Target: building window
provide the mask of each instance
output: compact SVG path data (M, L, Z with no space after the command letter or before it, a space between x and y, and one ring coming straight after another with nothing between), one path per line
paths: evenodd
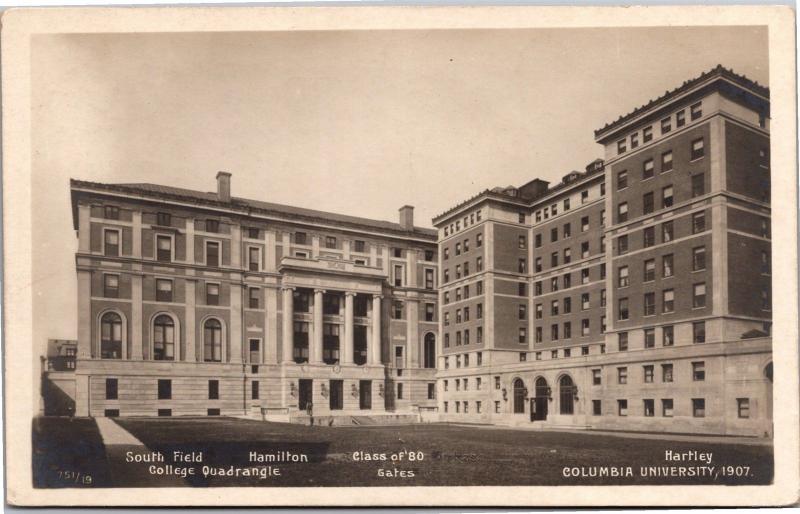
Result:
M555 242L558 241L558 227L551 229L551 234L550 238L551 242Z
M662 256L662 277L665 278L672 277L674 273L673 258L673 254L669 254Z
M563 375L559 381L559 391L560 415L570 415L574 414L574 400L577 393L577 388L569 375Z
M524 258L519 258L518 261L518 272L521 273L526 273L527 271L526 259Z
M662 372L662 382L669 383L673 382L673 364L661 364Z
M402 287L404 283L404 269L402 265L395 265L393 269L394 269L394 287ZM460 278L460 268L461 267L457 266L456 270L456 278Z
M115 256L115 257L120 255L120 242L119 244L120 236L120 232L117 230L113 230L107 229L103 231L104 243L104 255L109 256Z
M652 282L655 278L655 259L649 259L644 261L643 282Z
M705 322L693 322L693 343L704 343L706 339L705 332Z
M165 235L156 235L156 243L157 253L156 257L158 261L163 262L172 262L172 237Z
M219 400L219 380L208 380L208 400Z
M157 213L157 217L156 224L159 226L171 226L171 213L159 212Z
M167 314L162 314L153 321L153 360L162 361L168 361L175 360L175 323Z
M698 271L706 269L706 254L705 247L703 246L701 247L697 247L693 249L693 271Z
M600 292L600 306L605 308L607 300L606 289L602 289Z
M255 287L249 287L248 292L249 308L254 309L259 309L259 288Z
M670 132L671 130L671 119L672 118L669 117L662 119L660 123L661 127L661 131L662 135Z
M582 319L581 322L581 336L584 337L589 336L590 328L590 320L588 319Z
M204 337L203 341L204 345L204 361L209 362L221 362L222 358L222 328L221 323L217 320L212 318L207 320L204 324Z
M219 231L219 221L217 220L211 219L207 219L206 222L206 231L212 233L218 233Z
M255 380L254 379L251 383L251 399L254 400L258 400L260 397L260 385L259 381Z
M527 290L526 283L522 282L518 283L518 296L523 296L523 297L527 295Z
M625 139L617 141L617 148L618 154L626 153L627 149L627 143Z
M518 309L518 320L525 320L527 317L527 304L519 304ZM541 311L541 304L536 306L536 315L537 319L541 319L542 312Z
M628 401L625 399L619 399L618 401L617 399L618 407L618 415L621 416L627 416L628 410Z
M690 118L693 122L701 117L702 117L702 104L703 103L699 102L690 106Z
M670 289L662 290L662 313L669 313L674 312L674 290Z
M161 400L168 400L172 398L172 381L168 379L160 379L157 381L158 399Z
M644 328L644 348L655 348L655 328ZM649 293L654 296L654 293Z
M392 304L393 306L393 319L403 319L403 309L404 305L402 301L395 300ZM457 318L457 322L460 322L460 311L459 309Z
M701 398L692 398L692 407L693 417L700 418L705 417L705 399Z
M705 212L699 212L692 215L692 233L695 234L705 231Z
M535 272L538 273L542 271L542 259L541 257L537 257L535 260Z
M211 267L219 267L220 263L219 256L219 248L220 246L218 242L207 241L205 245L206 253L206 266Z
M118 379L112 378L107 378L105 381L105 399L110 400L118 400Z
M584 310L588 310L590 307L590 293L582 293L581 296L581 309Z
M670 325L662 326L662 346L674 346L674 327Z
M521 352L520 354L519 352L519 362L526 362L527 355L525 352Z
M295 232L294 235L294 243L298 245L306 245L307 243L307 234L304 232Z
M649 292L644 294L644 316L650 316L655 315L655 292Z
M701 196L705 193L705 188L704 173L698 173L693 175L691 180L692 182L692 198L696 197Z
M625 320L629 319L628 300L627 298L621 298L618 302L618 320Z
M337 238L333 236L326 236L325 239L325 248L330 249L336 249L337 247Z
M662 405L662 417L673 417L673 410L674 408L672 399L662 399L661 403Z
M623 202L618 205L618 223L621 223L627 221L628 217L628 206L627 202Z
M737 408L738 418L745 419L750 418L750 407L749 398L737 398Z
M627 180L627 170L624 170L617 173L617 190L621 190L627 188L628 185Z
M654 196L653 192L649 192L643 195L643 214L651 214L654 210Z
M518 222L521 223L525 223L525 214L521 212L518 215Z
M248 247L248 255L249 271L260 271L260 266L261 256L260 248L256 247Z
M673 156L672 151L668 151L661 154L661 173L670 172L673 168Z
M643 412L645 417L653 417L655 408L653 399L643 399Z
M691 147L690 160L695 160L704 157L704 140L701 138L693 141L692 140Z
M119 275L113 274L104 274L104 297L109 298L119 298Z
M519 330L519 334L518 339L519 343L523 344L527 343L527 329L524 327L520 327Z
M596 400L592 400L592 412L594 416L598 416L602 415L602 410L601 406L602 404L601 400L594 399Z
M705 381L705 366L704 361L699 361L697 362L692 362L692 373L693 381Z
M643 171L642 176L643 180L645 180L654 177L654 163L653 159L647 159L643 164Z
M617 238L618 248L618 254L620 255L624 254L628 252L628 235L622 235Z
M631 149L638 147L638 133L634 133L630 135Z
M693 308L701 308L705 307L706 303L706 290L705 283L698 283L693 285Z
M685 112L686 111L682 110L676 113L676 127L681 127L685 125Z
M627 351L628 349L628 333L626 332L619 332L618 335L618 350L621 351Z
M654 379L654 366L652 365L644 365L643 368L643 377L644 383L653 383Z
M673 206L673 186L667 186L662 189L662 208L668 208Z
M122 319L117 313L111 312L106 312L101 319L101 358L106 359L122 359Z
M537 248L541 247L542 243L542 234L540 233L535 235L535 247Z
M156 279L156 301L163 302L173 302L173 284L172 280L164 279Z
M219 305L219 284L211 283L206 283L206 305Z
M593 369L592 372L592 381L593 385L601 385L602 381L602 374L601 369Z
M653 131L652 126L648 126L643 129L643 143L645 143L650 142L653 138Z
M617 368L618 374L618 384L627 384L627 367L619 367Z
M552 324L551 327L551 341L555 341L559 339L559 328L558 324Z

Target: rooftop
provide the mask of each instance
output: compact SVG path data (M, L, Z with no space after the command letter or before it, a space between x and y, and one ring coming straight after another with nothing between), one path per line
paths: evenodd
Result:
M349 228L379 230L395 235L420 237L434 241L437 234L436 230L414 226L412 230L406 230L398 223L322 211L237 197L232 197L230 202L220 201L216 192L206 192L149 183L133 183L111 184L71 179L71 189L85 188L116 193L133 194L160 200L170 200L188 202L201 206L230 209L242 212L242 214L262 214L285 218L289 221L324 222L334 222Z
M638 107L632 111L607 124L601 128L594 131L596 138L634 118L643 112L665 103L705 81L712 78L718 77L725 78L764 97L769 97L769 88L761 85L743 75L737 74L731 70L726 68L720 64L710 70L693 79L688 80L673 90L669 90L659 97L652 100L646 104Z

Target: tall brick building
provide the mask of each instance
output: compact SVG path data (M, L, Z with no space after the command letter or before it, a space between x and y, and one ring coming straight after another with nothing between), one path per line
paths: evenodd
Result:
M219 172L215 194L150 184L103 184L73 180L71 184L74 225L80 242L76 257L78 288L78 334L75 376L75 414L96 416L165 415L252 415L285 420L305 414L310 403L315 416L406 412L435 407L435 355L438 336L436 232L414 226L412 206L401 207L398 224L231 197L231 174Z
M441 333L443 342L439 368L439 400L441 419L627 429L762 435L771 431L772 403L770 249L769 90L719 66L595 131L595 140L605 148L605 159L591 162L583 172L571 172L555 187L538 178L520 187L492 188L458 205L433 219L439 233Z

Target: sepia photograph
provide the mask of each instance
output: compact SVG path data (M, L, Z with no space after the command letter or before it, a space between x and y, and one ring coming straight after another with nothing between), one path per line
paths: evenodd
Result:
M793 11L765 9L761 22L660 24L644 9L648 22L614 25L623 15L611 7L597 23L514 26L343 26L290 28L142 29L133 13L130 26L79 30L31 30L19 62L28 68L26 103L4 89L4 102L24 104L28 159L13 172L26 193L29 234L5 230L6 260L16 234L29 247L23 284L6 283L5 300L22 293L30 300L27 340L6 333L5 361L26 370L32 393L9 399L15 386L6 375L6 400L21 405L24 456L9 465L26 469L16 504L167 504L233 505L216 492L217 504L194 495L219 488L286 490L282 500L250 496L253 505L283 504L314 505L392 505L398 492L417 505L514 505L502 491L510 486L551 486L518 498L527 505L570 504L568 486L595 486L606 495L580 504L614 504L615 486L634 486L642 499L657 486L719 486L744 506L749 486L772 488L796 479L797 460L783 472L778 459L796 453L796 417L797 408L796 215L796 181L794 102L785 103L786 85L794 86L794 48L777 46L775 18L794 23ZM494 485L492 497L451 496L447 488ZM255 19L288 14L289 23L308 10L254 9ZM686 504L688 498L666 495L643 504ZM163 503L159 488L182 488L176 502ZM14 202L5 201L4 225L15 224ZM3 173L6 196L18 185L8 179L12 158ZM388 8L383 17L402 21L402 10ZM11 355L8 339L25 348L26 354ZM792 497L765 494L762 501L780 502ZM153 8L146 15L176 21ZM432 10L410 10L426 21ZM791 392L772 383L782 375Z

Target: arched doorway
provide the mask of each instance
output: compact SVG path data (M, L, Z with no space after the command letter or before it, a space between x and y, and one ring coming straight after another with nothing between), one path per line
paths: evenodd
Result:
M535 397L532 403L533 408L532 411L532 421L541 420L546 420L548 412L548 404L550 393L550 389L545 378L543 377L538 377L535 383Z
M520 413L524 413L524 406L526 393L524 383L521 378L516 378L513 383L513 411L515 414Z
M563 375L559 381L559 394L560 406L559 411L561 415L570 415L574 414L574 397L576 393L576 388L570 376L568 375Z
M423 362L424 368L436 368L436 352L435 337L433 333L427 333L424 338L423 357Z

